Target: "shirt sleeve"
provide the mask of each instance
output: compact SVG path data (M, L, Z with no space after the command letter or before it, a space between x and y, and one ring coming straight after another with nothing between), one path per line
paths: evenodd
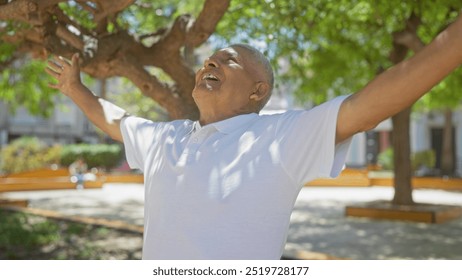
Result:
M142 118L131 116L121 119L120 127L122 134L126 157L129 166L134 169L139 169L144 172L144 168L146 157L156 138L156 123Z
M351 138L335 146L337 117L340 106L347 96L341 96L318 106L310 110L289 111L282 116L278 123L276 134L276 138L279 143L281 161L286 171L292 178L295 182L302 185L314 179L321 177L335 177L339 175L343 168L351 141Z

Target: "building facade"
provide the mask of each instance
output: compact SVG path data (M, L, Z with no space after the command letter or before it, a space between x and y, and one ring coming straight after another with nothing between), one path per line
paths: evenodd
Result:
M437 171L441 169L443 134L443 129L445 121L443 113L432 112L430 113L413 113L411 118L410 131L411 152L416 152L430 150L434 150L436 157L436 161L435 168ZM377 164L377 157L379 153L391 147L392 127L391 119L387 119L372 130L367 132L355 135L348 155L347 165L354 167L364 167ZM451 139L453 147L454 173L457 176L462 176L462 112L456 111L452 114L453 132L453 139Z
M48 144L58 143L65 144L85 142L90 143L95 143L99 141L101 137L92 125L75 105L70 102L64 101L56 107L51 117L47 119L42 117L32 116L23 108L19 108L14 115L10 114L6 105L0 102L0 147L17 138L24 136L35 136L41 139Z
M57 143L64 144L85 142L86 143L94 143L110 141L108 137L97 131L80 110L69 98L58 98L57 104L52 115L49 119L32 116L23 108L19 108L14 115L10 114L6 105L0 101L0 148L9 142L21 136L37 136L49 144ZM355 168L363 168L377 164L377 155L391 146L392 125L391 120L387 119L372 130L364 133L360 133L354 136L347 159L347 166ZM444 124L444 114L433 112L431 113L414 113L411 119L411 148L412 152L428 150L433 149L436 154L436 169L440 168L441 162L442 133ZM296 104L294 96L286 93L291 92L290 88L280 88L272 94L274 95L261 114L270 114L282 112L289 109L301 109ZM452 114L453 132L453 156L455 164L454 174L462 177L462 112L456 111ZM312 106L308 104L302 107L307 108ZM96 85L96 92L98 92L98 85Z

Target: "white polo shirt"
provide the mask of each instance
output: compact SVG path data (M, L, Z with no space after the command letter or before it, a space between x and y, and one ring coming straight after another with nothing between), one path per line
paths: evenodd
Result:
M335 134L338 109L345 97L340 97L307 111L291 111L275 115L259 115L255 114L241 115L202 127L196 122L184 120L162 123L155 123L138 117L127 117L120 123L128 162L132 168L140 168L144 173L145 187L145 203L143 259L279 259L284 249L291 213L297 196L304 183L319 177L333 177L338 175L342 169L350 140L335 147Z

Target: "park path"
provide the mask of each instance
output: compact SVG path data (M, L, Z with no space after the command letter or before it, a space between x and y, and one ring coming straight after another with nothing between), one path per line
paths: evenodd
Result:
M382 199L391 200L394 189L386 187L304 187L299 195L292 215L286 247L286 255L293 255L299 251L320 252L340 258L353 259L455 259L462 260L462 218L442 224L431 224L390 221L376 221L359 218L346 218L343 213L346 205ZM3 197L29 200L29 207L55 211L65 215L90 217L121 221L135 225L143 225L143 207L144 189L142 184L107 183L100 189L14 192L4 193ZM414 200L418 202L457 205L462 206L462 192L423 189L414 191Z

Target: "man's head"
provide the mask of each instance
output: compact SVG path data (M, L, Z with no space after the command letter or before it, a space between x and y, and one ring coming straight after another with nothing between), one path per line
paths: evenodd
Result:
M270 63L264 55L254 48L250 46L241 44L236 44L218 51L204 61L203 67L196 72L196 85L193 91L193 96L198 106L201 113L201 121L205 118L215 119L222 119L245 113L259 112L264 106L270 98L274 82L273 72Z
M244 50L248 55L250 59L256 63L259 72L263 70L263 76L260 77L260 80L267 83L269 86L269 92L266 98L261 101L259 106L255 112L258 113L266 104L271 96L272 91L274 86L274 75L272 67L267 57L262 53L255 48L249 45L243 44L235 44L230 47Z

